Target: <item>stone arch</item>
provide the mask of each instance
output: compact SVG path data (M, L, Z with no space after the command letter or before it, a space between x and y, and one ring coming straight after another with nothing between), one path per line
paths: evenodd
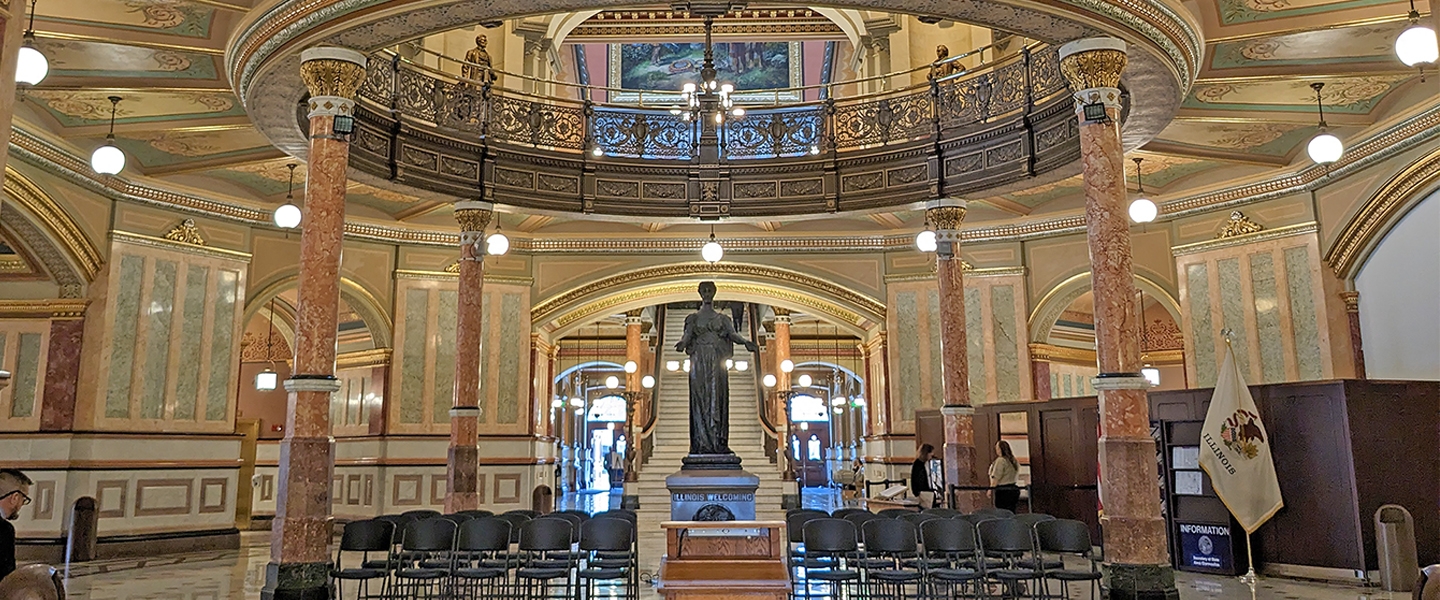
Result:
M361 284L352 279L341 276L340 281L340 296L360 315L371 335L376 348L392 348L393 324L384 307L376 296ZM248 296L241 323L246 323L263 308L270 299L297 285L299 275L292 270L287 273L272 278L268 281L256 286Z
M1353 279L1386 234L1416 206L1440 189L1440 149L1436 149L1408 164L1382 185L1355 213L1340 231L1324 258L1338 277L1348 281Z
M1092 289L1091 274L1088 270L1070 277L1054 287L1037 302L1028 320L1029 341L1033 343L1045 343L1049 338L1052 329L1064 310L1078 298ZM1179 301L1163 286L1145 276L1133 274L1136 286L1146 294L1159 301L1177 324L1181 322Z
M800 272L766 265L732 262L710 263L695 262L649 267L596 279L536 303L531 312L531 319L536 333L549 340L559 339L599 316L661 303L696 300L695 287L702 281L714 281L718 289L717 299L759 302L820 315L863 340L869 340L880 331L885 321L885 305L877 299Z
M0 203L0 220L33 255L57 285L63 298L83 298L85 286L97 276L103 263L101 254L72 218L44 190L12 168L6 167L4 175L5 202Z

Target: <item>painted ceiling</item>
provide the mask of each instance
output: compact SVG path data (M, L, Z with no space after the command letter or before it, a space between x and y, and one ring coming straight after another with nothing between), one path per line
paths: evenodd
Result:
M37 45L50 59L53 71L40 86L26 92L16 114L33 130L83 156L104 140L110 117L109 95L122 97L115 120L117 143L131 159L125 176L147 178L160 185L202 191L268 209L284 202L289 185L288 160L251 127L222 69L224 45L255 0L87 0L83 2L50 1L37 3ZM1146 193L1164 196L1255 177L1306 161L1302 146L1317 129L1312 83L1325 82L1323 98L1330 130L1346 139L1429 100L1416 72L1403 67L1393 55L1393 41L1403 28L1408 3L1378 0L1196 0L1185 4L1203 25L1207 46L1202 72L1175 119L1156 139L1138 151ZM975 198L967 222L1016 220L1032 215L1076 212L1084 205L1078 176L988 198ZM412 196L355 183L348 190L352 216L363 219L398 220L421 226L451 227L454 223L444 199ZM780 220L728 225L737 230L807 233L914 230L924 219L916 210L801 220ZM660 224L582 221L568 216L509 214L499 219L502 228L539 234L582 235L610 232L688 232L691 227ZM579 29L591 33L610 27L619 13L605 12ZM824 27L813 12L802 12L795 26ZM294 197L303 201L304 166L296 170ZM1134 165L1127 162L1129 188L1136 189Z

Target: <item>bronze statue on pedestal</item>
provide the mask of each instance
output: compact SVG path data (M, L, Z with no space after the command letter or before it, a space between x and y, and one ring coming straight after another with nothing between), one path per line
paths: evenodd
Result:
M754 342L745 339L736 332L731 317L717 312L712 305L717 288L713 282L706 281L699 284L698 291L702 299L700 310L686 317L683 336L676 345L676 350L687 354L690 359L689 383L691 456L686 459L687 465L695 465L697 455L734 455L728 446L728 424L729 392L726 360L732 358L735 344L740 344L753 353L759 349ZM720 459L699 462L731 463L733 459Z

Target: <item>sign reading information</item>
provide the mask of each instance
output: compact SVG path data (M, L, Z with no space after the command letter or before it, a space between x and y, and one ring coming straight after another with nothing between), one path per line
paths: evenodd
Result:
M1190 523L1177 523L1180 535L1182 568L1226 574L1231 574L1235 572L1232 547L1231 528L1227 525L1200 524Z

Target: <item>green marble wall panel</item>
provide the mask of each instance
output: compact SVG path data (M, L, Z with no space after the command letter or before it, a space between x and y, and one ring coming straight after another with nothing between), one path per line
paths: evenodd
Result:
M427 342L427 328L429 291L422 289L409 289L406 294L406 304L403 328L405 334L402 352L402 370L400 374L399 399L399 419L400 423L415 424L421 423L423 416L423 387L425 379L425 373Z
M455 358L455 332L458 322L457 318L458 292L453 290L439 290L436 331L432 337L437 341L433 353L434 377L432 391L432 414L434 423L450 423L449 411L454 404Z
M501 340L506 341L499 354L497 413L496 422L502 424L518 424L520 411L520 364L529 352L528 332L522 332L521 295L512 293L502 294L501 303Z
M1298 373L1301 380L1316 380L1322 378L1323 370L1316 311L1314 301L1308 248L1304 247L1285 248L1284 255L1287 287L1290 301L1290 315L1296 346Z
M7 363L5 362L6 356L7 333L3 331L0 331L0 368L4 368Z
M1194 263L1186 266L1186 282L1189 301L1191 327L1193 337L1196 376L1195 380L1198 387L1209 387L1215 383L1217 371L1215 342L1213 338L1212 307L1207 263Z
M174 420L194 420L199 399L199 381L201 369L195 368L189 361L199 358L202 354L206 301L208 288L209 268L192 264L187 268L184 298L181 315L181 333L179 342L182 361L182 367L176 376Z
M940 315L940 302L938 289L928 289L926 294L927 310L928 340L930 345L929 362L929 371L930 401L922 405L927 408L941 407L945 401L943 359L943 338L942 321Z
M492 293L483 293L482 298L480 360L479 361L480 375L480 381L485 381L485 371L489 368L492 344L488 341L490 328L493 321L490 317ZM483 386L479 398L481 408L477 423L488 423L490 418L489 412L486 408L488 395Z
M1073 387L1073 378L1071 374L1067 373L1063 375L1063 397L1074 397L1075 395Z
M902 291L896 293L895 313L897 330L893 339L897 357L895 387L897 394L896 403L897 409L896 416L899 421L913 421L918 400L920 380L919 370L920 358L920 336L918 318L918 294L913 291Z
M968 383L972 405L984 403L986 399L987 382L986 359L986 351L983 334L982 296L979 289L967 287L964 291L964 307L967 326L967 355Z
M1256 334L1258 338L1263 383L1276 383L1285 381L1285 356L1283 345L1276 281L1272 255L1266 251L1249 255L1256 321Z
M1050 388L1052 397L1061 397L1060 391L1061 389L1059 374L1051 371L1050 376ZM1052 369L1054 368L1052 364Z
M1243 295L1239 257L1216 260L1216 265L1219 281L1222 327L1232 330L1232 347L1237 365L1242 373L1250 373L1250 358L1248 354L1248 346L1249 332L1245 322L1245 308L1246 300ZM1211 386L1214 382L1201 380L1202 385Z
M140 419L159 419L164 417L164 409L170 346L172 341L171 329L179 263L169 260L155 260L150 290L149 304L146 308L146 334L143 369L141 377Z
M1005 402L1020 401L1020 368L1015 327L1016 321L1014 287L1008 286L994 286L991 290L991 313L993 326L995 370L998 401Z
M122 255L118 269L118 275L114 281L116 288L114 303L114 323L111 331L112 339L105 405L105 417L110 418L129 418L133 367L137 345L136 337L140 308L140 299L145 260L142 256Z
M240 299L240 272L232 270L218 270L216 278L211 315L212 327L209 371L206 381L205 421L225 421L229 414L228 408L231 395L231 379L237 310Z
M42 353L42 335L38 333L20 333L18 339L15 371L12 375L11 417L26 418L33 416L40 386L39 365Z

